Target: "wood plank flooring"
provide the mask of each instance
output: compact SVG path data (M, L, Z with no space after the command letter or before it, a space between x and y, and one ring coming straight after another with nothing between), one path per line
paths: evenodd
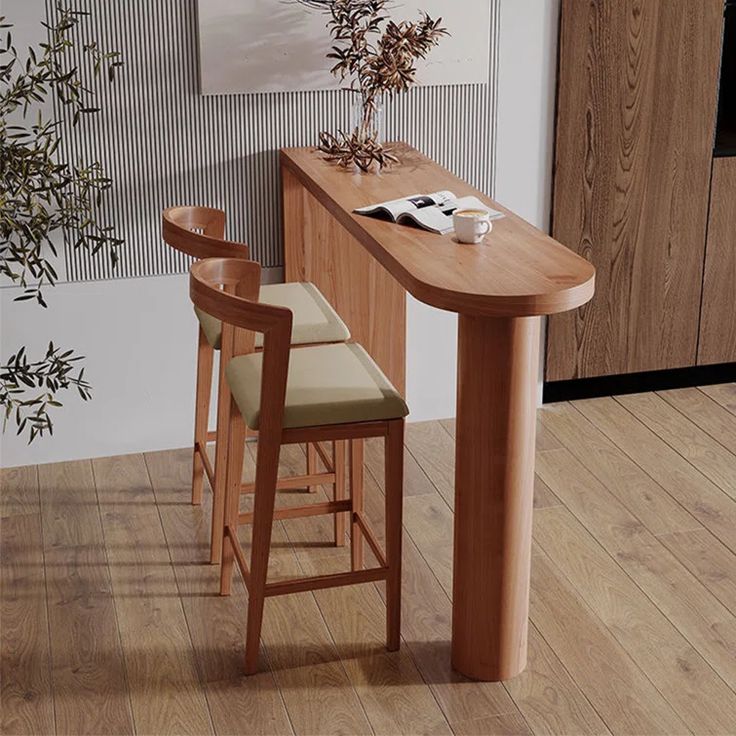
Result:
M246 592L238 580L231 598L217 597L218 569L206 564L210 493L201 508L189 505L190 451L184 450L3 470L0 502L1 734L736 734L736 383L552 405L539 411L529 663L525 673L505 684L473 682L455 674L449 665L454 439L453 420L407 426L402 648L397 654L384 651L384 587L372 584L269 599L266 603L261 674L242 677ZM270 570L272 578L339 571L349 561L349 549L331 546L332 521L324 516L275 523ZM383 452L378 440L366 447L366 513L383 539ZM289 447L282 454L282 474L302 471L303 449ZM279 495L279 504L325 501L323 489L311 496L300 490ZM249 445L245 476L253 476L253 445Z

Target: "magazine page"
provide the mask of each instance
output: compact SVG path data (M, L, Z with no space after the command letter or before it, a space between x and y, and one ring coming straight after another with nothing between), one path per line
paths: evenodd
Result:
M444 234L452 232L454 228L453 221L453 213L458 210L467 209L474 209L487 211L491 220L501 218L503 214L490 208L475 196L465 196L457 199L453 198L446 201L441 205L402 213L397 219L400 224L408 221L433 232Z
M446 234L450 232L454 229L452 213L454 209L446 211L439 207L436 206L419 211L408 212L401 215L396 221L400 224L409 225L413 224L436 233L442 234Z
M385 202L356 209L356 213L365 215L388 214L394 222L402 215L437 206L443 206L448 201L454 200L455 196L452 192L446 191L441 191L427 195L415 194L399 199Z

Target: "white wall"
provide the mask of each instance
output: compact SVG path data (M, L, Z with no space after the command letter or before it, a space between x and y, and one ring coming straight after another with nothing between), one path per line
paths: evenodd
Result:
M551 197L557 44L559 0L502 0L501 7L500 37L498 134L496 176L496 199L541 229L548 230Z
M55 413L54 437L37 440L30 446L22 439L15 436L11 425L1 441L0 464L8 466L185 446L191 443L196 349L196 321L189 301L186 275L67 284L62 284L48 292L49 310L43 310L27 303L11 302L15 289L2 289L0 325L3 357L20 345L26 343L30 355L43 355L50 338L58 345L75 349L86 358L85 376L93 384L93 400L85 403L72 392L61 398L66 405Z
M500 51L498 142L496 178L496 196L499 201L541 229L549 231L551 201L558 32L559 0L502 0ZM546 318L540 336L540 359L538 379L540 405L542 394L546 333Z
M188 299L185 275L83 283L61 284L49 293L50 309L44 310L12 301L18 291L8 287L0 289L0 357L5 358L22 343L41 354L50 338L87 356L86 373L94 388L93 401L86 403L70 394L56 415L54 436L28 445L9 430L0 441L0 466L9 466L186 446L191 443L196 327ZM558 0L503 0L500 31L497 198L539 227L548 226ZM412 420L453 416L455 399L456 317L408 298L407 373L407 397L412 408ZM17 28L16 43L25 44Z

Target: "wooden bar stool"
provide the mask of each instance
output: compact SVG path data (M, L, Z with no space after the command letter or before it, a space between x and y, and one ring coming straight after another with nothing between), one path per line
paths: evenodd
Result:
M215 473L207 453L207 444L217 440L217 432L208 432L214 353L221 350L222 328L221 321L200 308L194 307L200 325L198 347L193 458L192 503L196 505L202 502L203 481L205 473L214 492L213 504L210 561L218 564L221 554L225 488L217 488ZM294 313L291 337L292 344L300 345L342 342L350 338L349 330L321 293L311 283L286 283L260 286L258 298L262 302L286 307ZM169 208L163 211L162 230L164 241L171 247L197 259L220 257L249 259L248 245L224 240L225 212L214 208L186 206ZM343 498L345 491L345 442L333 443L331 455L319 442L307 445L307 475L279 479L279 489L308 488L315 491L318 485L333 484L336 498ZM218 382L218 426L230 402L229 388L223 378L224 366L221 360ZM335 522L335 543L341 546L345 543L344 514ZM226 444L217 443L215 464L224 463ZM258 351L262 346L262 337L258 334L255 346ZM318 472L318 458L322 461L326 472ZM253 485L244 485L242 492L253 492Z
M292 312L286 308L258 303L259 265L248 260L210 259L193 264L190 270L190 296L196 306L223 321L221 359L225 364L225 377L230 390L227 429L227 463L216 467L216 474L225 473L226 511L224 520L220 594L230 594L233 563L237 562L249 593L246 641L245 671L248 675L257 671L259 644L265 597L378 580L386 580L387 620L387 649L399 649L400 631L401 555L404 417L409 413L405 402L361 346L354 343L291 348ZM275 510L279 455L282 444L330 441L359 441L371 437L384 437L386 452L386 552L381 549L364 516L361 492L346 499ZM340 514L351 512L352 571L314 577L266 582L273 520L327 514ZM240 513L240 488L246 427L259 431L253 513ZM238 540L238 524L253 524L250 566ZM362 539L366 539L380 566L363 569ZM264 334L263 352L255 353L255 332Z

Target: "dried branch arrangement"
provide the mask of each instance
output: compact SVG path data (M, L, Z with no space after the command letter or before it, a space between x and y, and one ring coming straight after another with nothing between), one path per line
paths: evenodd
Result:
M398 163L399 159L386 147L378 139L378 134L375 130L369 134L362 136L357 129L348 135L342 131L338 131L337 136L323 130L319 136L319 150L323 152L327 160L338 164L346 168L356 164L362 171L368 172L374 164L380 169L389 164Z
M376 117L377 112L384 97L406 91L416 83L416 65L418 60L423 59L447 32L441 18L434 20L424 12L418 22L392 21L387 13L388 0L297 0L306 6L322 10L329 14L327 26L335 43L326 58L336 61L330 72L344 80L351 80L347 90L358 98L360 105L360 118L350 134L338 130L336 135L325 132L320 133L319 149L330 159L344 166L356 165L363 171L397 162L396 157L381 143Z

